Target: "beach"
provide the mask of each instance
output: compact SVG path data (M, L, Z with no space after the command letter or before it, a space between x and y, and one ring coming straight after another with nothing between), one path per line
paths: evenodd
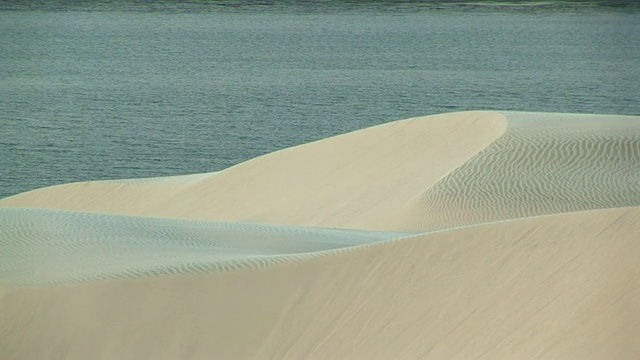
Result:
M166 177L75 182L42 188L0 199L0 355L8 359L190 359L297 358L397 359L627 359L640 357L640 221L640 116L488 111L465 111L398 120L272 152L216 172Z

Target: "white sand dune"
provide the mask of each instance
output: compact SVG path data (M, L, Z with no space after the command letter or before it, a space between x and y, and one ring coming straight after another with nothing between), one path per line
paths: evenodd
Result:
M389 210L398 208L475 155L480 150L500 136L506 128L505 116L492 112L469 112L458 114L449 114L398 121L275 152L246 162L217 173L167 181L163 179L148 179L144 181L111 181L75 183L37 190L5 199L0 204L6 206L36 207L133 215L249 222L369 229L372 223L384 222Z
M431 359L629 359L640 358L640 200L640 117L623 116L498 112L464 112L417 118L394 122L268 154L217 173L160 178L73 183L36 190L0 200L0 359L212 359L268 358Z

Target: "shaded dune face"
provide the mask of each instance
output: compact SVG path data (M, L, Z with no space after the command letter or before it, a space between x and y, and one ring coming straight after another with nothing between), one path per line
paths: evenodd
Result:
M93 280L109 280L150 276L225 271L241 269L253 270L288 261L299 261L331 251L409 236L403 233L330 229L324 228L280 226L242 223L153 218L28 208L0 208L0 223L3 227L0 242L0 284L17 285L59 283Z
M418 231L427 231L520 218L568 212L640 205L640 124L638 118L600 115L583 115L506 113L509 122L506 133L488 146L467 162L453 171L416 198L398 217L398 229Z

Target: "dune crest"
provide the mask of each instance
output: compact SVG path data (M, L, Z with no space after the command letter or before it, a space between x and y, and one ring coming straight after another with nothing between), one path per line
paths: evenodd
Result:
M0 200L0 206L35 207L144 216L252 222L288 225L301 225L369 229L385 217L389 209L397 208L462 164L502 134L506 128L505 116L494 112L466 112L422 117L393 122L279 151L256 158L217 173L186 178L181 182L165 181L161 178L144 181L104 181L67 184L36 190Z

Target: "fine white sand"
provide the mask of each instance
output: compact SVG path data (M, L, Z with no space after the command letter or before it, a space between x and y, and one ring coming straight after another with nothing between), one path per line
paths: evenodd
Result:
M499 112L464 112L402 120L275 152L216 173L163 178L75 183L40 189L0 200L0 359L88 359L390 358L577 359L631 359L640 357L640 117L621 116Z

